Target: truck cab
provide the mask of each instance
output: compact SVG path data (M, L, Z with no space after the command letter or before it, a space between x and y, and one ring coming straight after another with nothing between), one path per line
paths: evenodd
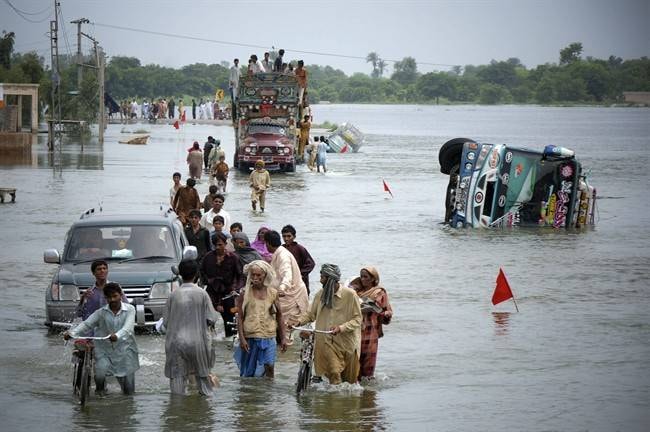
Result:
M237 117L235 123L236 145L233 165L241 171L248 172L254 167L256 161L261 160L265 162L265 168L271 171L294 172L296 167L297 129L300 112L298 100L298 84L295 76L272 72L254 74L243 78L240 82L239 98L236 103Z
M573 150L551 145L547 146L541 151L522 148L505 144L482 143L469 139L457 138L444 144L439 153L441 171L450 176L446 197L446 209L445 222L456 228L466 227L483 228L521 226L550 226L556 228L579 228L595 224L596 190L588 182L582 171L582 164L576 159Z

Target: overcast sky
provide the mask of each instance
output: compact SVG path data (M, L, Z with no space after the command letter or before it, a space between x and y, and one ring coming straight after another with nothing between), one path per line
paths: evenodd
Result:
M583 43L583 56L607 59L611 54L627 59L650 56L650 0L353 0L210 1L204 0L60 0L66 34L61 37L60 53L76 52L76 26L68 22L83 17L92 21L81 29L96 38L109 56L122 55L138 57L144 64L154 63L176 67L198 62L207 63L231 62L234 57L245 60L253 53L261 54L272 47L286 49L285 59L304 59L306 64L329 65L350 74L357 72L370 73L371 67L364 58L372 50L387 60L399 60L407 56L415 57L420 72L449 69L448 65L487 64L493 59L501 61L516 56L528 69L546 63L558 63L560 50L573 42ZM53 0L0 0L0 30L15 31L17 51L35 50L49 62L49 20L52 16ZM114 29L106 26L118 26L222 42L218 43ZM22 12L22 17L11 8L10 4ZM334 54L342 56L320 55L315 53ZM86 50L91 44L84 40Z

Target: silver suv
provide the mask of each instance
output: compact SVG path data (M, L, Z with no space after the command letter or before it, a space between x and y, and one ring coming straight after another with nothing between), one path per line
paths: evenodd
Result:
M190 246L184 234L183 228L173 212L169 211L156 215L106 215L93 209L85 212L78 221L74 223L66 234L63 252L51 248L44 252L44 262L60 265L45 293L46 326L68 327L75 318L80 295L94 284L95 279L90 269L93 260L102 259L108 262L109 268L108 281L119 283L128 299L136 308L136 324L140 327L153 325L162 315L166 300L172 290L179 286L180 280L172 271L172 266L183 260L196 259L197 254L195 246Z

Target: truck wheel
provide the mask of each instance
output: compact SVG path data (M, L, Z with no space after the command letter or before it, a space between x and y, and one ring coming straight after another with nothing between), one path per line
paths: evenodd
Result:
M249 167L248 163L244 162L239 162L237 168L243 173L248 173L249 171Z
M454 166L459 166L463 147L466 142L476 142L471 139L463 138L456 138L446 142L440 149L439 154L440 171L444 174L450 175Z
M296 164L295 162L287 166L288 167L284 170L287 172L296 172Z

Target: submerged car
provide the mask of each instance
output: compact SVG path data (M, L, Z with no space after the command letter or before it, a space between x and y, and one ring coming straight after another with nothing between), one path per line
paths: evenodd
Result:
M189 245L180 222L172 211L162 212L158 215L107 215L90 210L83 213L81 218L72 224L66 235L63 250L49 249L44 252L44 262L60 265L45 292L46 325L52 327L65 327L70 325L76 316L76 311L82 294L94 285L95 279L90 268L92 261L99 259L107 261L109 268L108 281L119 283L128 299L136 308L136 323L138 327L153 326L162 316L166 301L171 291L180 285L181 281L172 271L172 266L183 260L197 259L196 247Z
M581 163L576 159L573 151L567 148L550 145L539 151L516 147L506 144L487 144L464 138L455 138L445 143L438 152L441 172L450 176L446 194L445 222L455 228L470 227L479 228L522 226L551 226L555 228L579 228L595 224L596 200L596 189L590 185L583 172Z

